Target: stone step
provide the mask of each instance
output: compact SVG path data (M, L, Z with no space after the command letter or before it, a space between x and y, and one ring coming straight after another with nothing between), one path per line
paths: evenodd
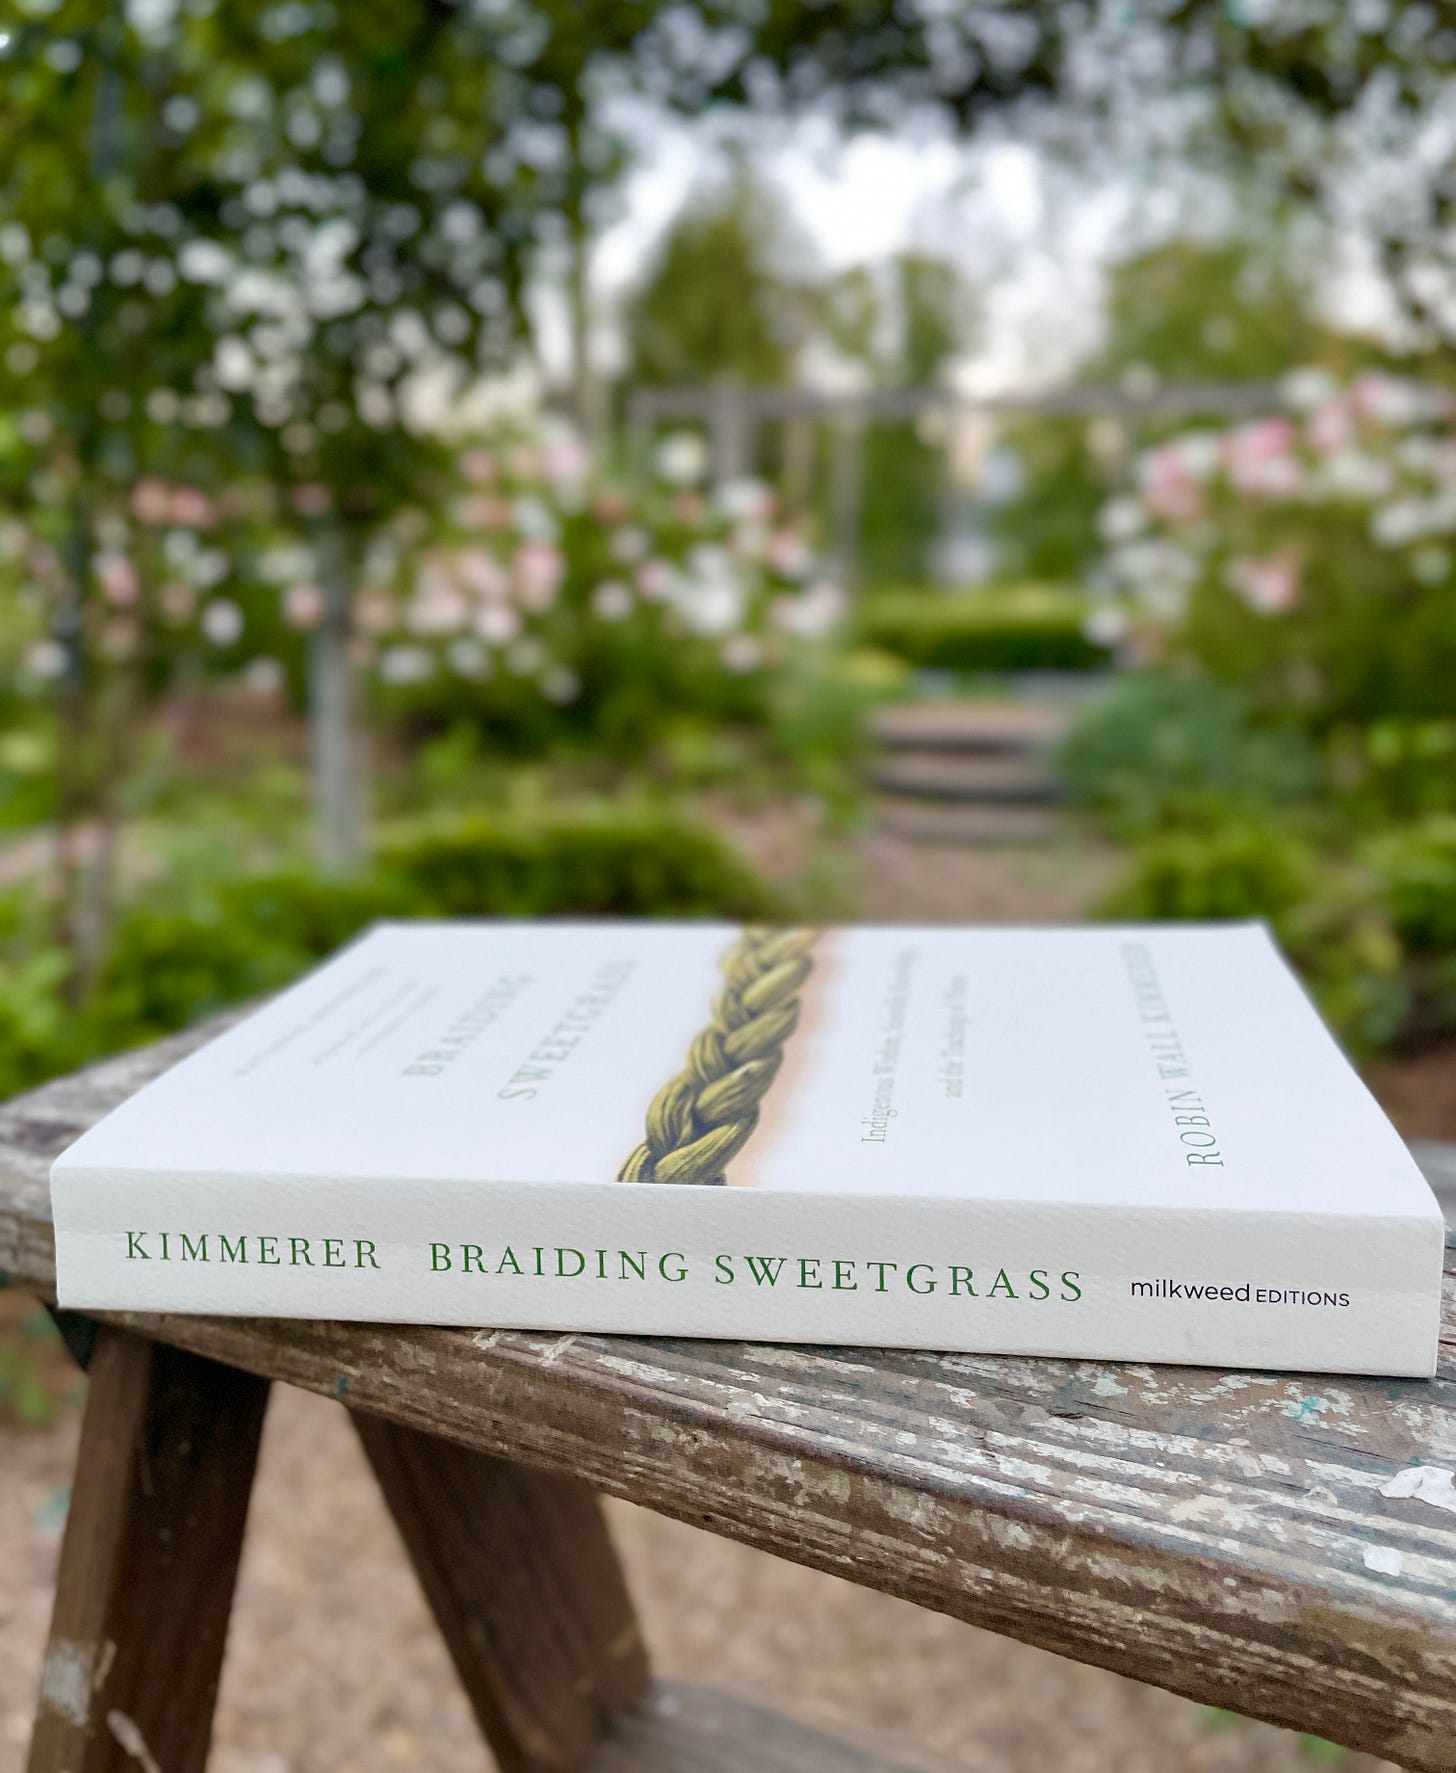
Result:
M1047 804L1059 798L1056 785L1038 757L1014 754L962 752L940 753L907 750L871 759L865 771L870 785L883 792L923 800L983 804Z
M1067 730L1072 712L1068 708L1043 701L946 700L894 703L879 710L871 722L870 737L885 749L961 753L1040 752L1054 746Z
M873 821L875 830L917 843L985 847L1047 843L1061 835L1062 825L1055 808L1012 804L940 804L883 797L874 804Z

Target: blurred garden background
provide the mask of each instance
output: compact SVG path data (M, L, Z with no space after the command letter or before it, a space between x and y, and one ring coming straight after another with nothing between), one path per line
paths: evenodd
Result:
M279 985L378 915L607 915L1059 921L1075 917L1269 918L1322 1009L1410 1136L1456 1140L1456 26L1427 0L1160 0L1160 4L825 0L390 0L348 9L327 0L17 0L0 26L0 1097ZM721 1627L726 1596L763 1588L777 1621L743 1669L815 1697L866 1694L883 1721L990 1768L1292 1767L1319 1749L1265 1730L1218 1731L1191 1706L875 1601L639 1520L663 1632L689 1660ZM23 1475L0 1496L0 1613L40 1642L74 1388L31 1308L0 1292L0 1455ZM347 1741L297 1715L224 1706L220 1764L236 1773L476 1763L465 1723L443 1744L422 1731L449 1671L385 1717L367 1670L402 1653L358 1585L335 1603L366 1621ZM34 1667L0 1667L0 1756L22 1743ZM345 1444L334 1491L303 1508L311 1531L350 1543ZM299 1559L282 1553L244 1576L281 1620ZM277 1464L318 1428L303 1403L279 1413Z

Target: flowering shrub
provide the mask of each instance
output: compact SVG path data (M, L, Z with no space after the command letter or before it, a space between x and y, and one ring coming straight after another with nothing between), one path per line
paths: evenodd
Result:
M1366 374L1342 388L1320 372L1304 371L1288 378L1288 414L1221 430L1195 429L1166 440L1140 458L1132 491L1105 506L1100 517L1109 570L1091 630L1144 660L1185 656L1244 688L1264 711L1297 718L1316 731L1387 716L1426 721L1450 713L1456 657L1456 394L1381 374Z
M427 723L466 716L487 726L494 741L531 749L571 732L613 749L640 749L675 715L753 719L767 716L775 683L837 627L844 605L801 530L779 519L772 490L749 480L708 493L698 484L705 464L693 438L671 438L659 453L659 474L648 494L633 497L600 475L575 437L561 432L541 442L465 449L437 511L405 510L347 563L350 641L384 711ZM35 697L82 674L94 690L98 672L160 691L178 676L233 676L265 696L303 692L308 638L326 619L324 543L330 508L323 488L296 487L283 503L266 487L239 488L226 500L153 478L140 481L93 518L83 594L77 598L59 521L54 541L43 523L0 528L0 563L12 590L0 628L0 683Z
M583 446L564 433L544 444L467 449L460 461L462 484L435 525L409 513L367 560L354 614L357 642L388 706L433 718L463 714L489 723L493 735L530 747L568 731L616 749L639 749L676 714L756 719L766 713L773 682L838 624L844 603L800 530L779 520L770 488L747 480L707 494L697 483L704 464L691 438L672 439L659 453L660 479L646 495L634 497L597 474ZM314 588L296 584L284 596L295 621L322 613Z

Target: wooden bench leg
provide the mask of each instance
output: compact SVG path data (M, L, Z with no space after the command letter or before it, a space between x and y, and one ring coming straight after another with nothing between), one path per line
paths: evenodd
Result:
M229 1615L269 1382L103 1325L89 1367L90 1381L28 1773L200 1773L206 1760Z
M434 1436L360 1415L354 1423L501 1773L568 1773L582 1767L616 1715L638 1703L648 1688L647 1661L629 1594L595 1493L578 1479L542 1472L455 1446Z

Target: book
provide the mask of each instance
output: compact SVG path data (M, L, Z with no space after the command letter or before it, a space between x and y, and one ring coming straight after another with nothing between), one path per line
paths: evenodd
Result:
M740 928L723 924L485 922L383 924L136 1094L63 1152L51 1170L60 1302L70 1308L398 1321L483 1327L709 1337L1423 1376L1434 1371L1444 1225L1431 1190L1260 925L1031 928Z

